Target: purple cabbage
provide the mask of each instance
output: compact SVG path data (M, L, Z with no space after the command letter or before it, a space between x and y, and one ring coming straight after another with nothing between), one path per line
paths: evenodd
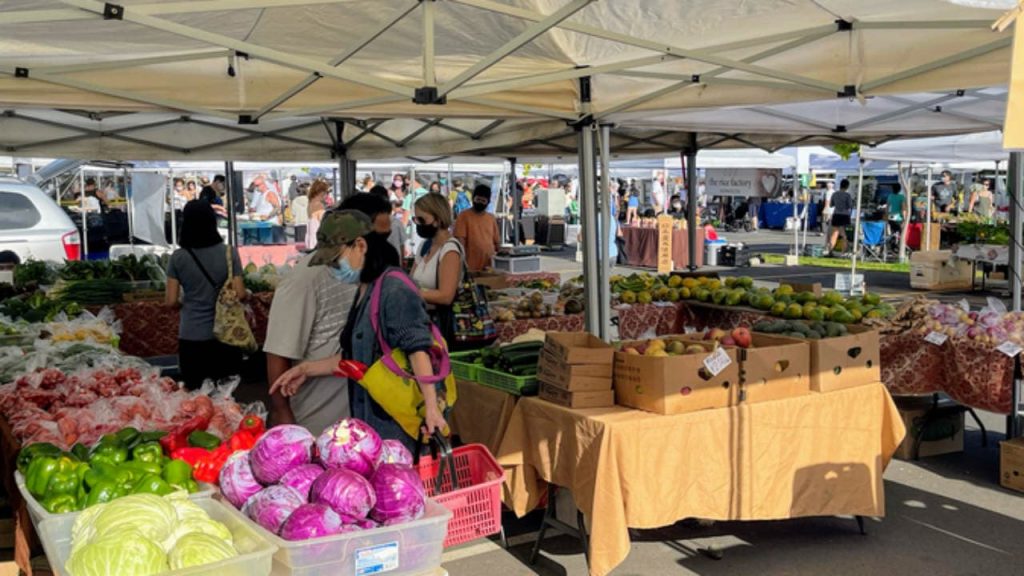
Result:
M426 493L418 473L410 467L398 464L382 464L375 473L371 481L377 501L371 515L373 519L385 525L399 524L420 518L424 514L426 502Z
M241 508L249 498L264 488L255 478L249 462L249 451L238 451L231 455L224 464L219 475L219 483L221 491L228 501L237 508Z
M353 418L346 418L330 426L317 438L316 443L322 464L329 469L348 469L368 478L372 475L381 453L382 440L375 430L364 421Z
M341 517L331 508L325 504L309 503L296 508L280 528L280 537L290 541L298 541L327 536L354 531L355 527L345 525Z
M387 439L382 441L382 448L378 462L378 466L382 464L402 464L408 466L413 466L413 456L403 443L397 440Z
M313 437L305 428L295 425L280 425L270 429L258 440L250 452L250 462L255 478L265 485L276 484L286 472L294 468L312 462L312 447L315 441Z
M381 525L371 518L365 518L361 519L352 517L347 515L341 515L342 522L346 525L361 530L369 530L377 528Z
M359 518L365 518L376 503L374 490L369 481L360 475L348 469L329 469L319 476L313 484L310 493L310 502L326 504L339 514Z
M306 464L295 468L291 469L280 478L279 484L288 486L296 490L303 498L308 500L311 487L313 483L325 470L318 464Z
M303 497L296 491L288 486L275 485L264 489L250 498L245 504L242 511L251 519L266 529L276 534L284 523L295 510L306 503Z

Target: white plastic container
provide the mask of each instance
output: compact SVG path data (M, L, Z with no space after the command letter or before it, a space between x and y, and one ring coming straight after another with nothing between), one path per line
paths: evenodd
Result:
M425 514L421 519L404 524L302 541L287 541L269 532L226 503L221 503L241 520L247 523L278 549L274 557L273 576L362 576L384 574L391 576L418 576L440 567L448 522L453 514L443 506L428 498Z
M186 569L165 572L160 576L270 576L272 568L272 560L277 548L249 523L241 521L236 515L231 513L231 506L209 498L196 500L196 504L205 510L213 519L226 525L233 535L235 549L239 551L239 556L218 562ZM39 523L38 532L45 552L54 573L58 576L70 576L64 567L71 553L71 531L78 513L56 516Z
M78 514L78 512L74 512L63 514L53 514L46 511L35 497L30 494L25 484L25 478L19 471L15 471L15 476L16 484L22 498L26 503L31 521L36 530L39 530L40 522L44 520L56 518L72 517ZM216 493L216 488L212 485L203 483L199 483L200 489L198 492L188 495L190 499L195 501L209 499Z

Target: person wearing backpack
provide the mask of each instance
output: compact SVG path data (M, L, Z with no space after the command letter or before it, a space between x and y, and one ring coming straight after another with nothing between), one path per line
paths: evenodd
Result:
M216 215L209 203L194 199L186 204L183 211L183 223L179 239L180 248L173 253L168 264L165 303L180 310L179 341L179 370L186 387L191 390L198 389L205 379L219 380L239 373L242 359L242 349L219 342L213 335L219 294L229 275L227 255L229 251L218 230ZM248 296L241 276L242 266L237 249L230 247L230 257L236 274L231 277L231 285L240 301Z

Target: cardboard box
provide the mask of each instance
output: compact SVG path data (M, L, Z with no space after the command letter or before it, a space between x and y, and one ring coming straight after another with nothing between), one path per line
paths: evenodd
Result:
M613 366L611 364L605 365L575 365L565 364L545 352L541 356L538 368L538 377L540 381L565 390L574 391L604 391L612 389Z
M849 324L846 336L809 340L770 335L796 342L805 342L810 348L810 380L811 390L817 392L828 392L881 381L880 364L879 333L867 327Z
M933 405L931 397L919 397L910 399L901 399L896 402L906 429L906 434L903 441L895 453L895 457L908 460L913 458L914 439L918 432L922 432L922 441L919 447L919 458L963 451L964 413L958 412L932 418L929 422L925 422L924 418ZM1024 478L1021 485L1024 486Z
M599 391L570 391L541 382L539 392L539 398L566 407L579 409L588 408L610 407L615 405L615 396L613 390Z
M964 260L954 259L951 250L935 250L924 252L914 252L911 257L910 283L912 288L933 290L938 289L964 289L971 288L973 283L973 268L971 262Z
M703 362L707 355L698 354L664 357L651 357L619 352L615 353L614 383L616 404L665 415L681 414L704 409L727 407L733 405L739 383L739 363L734 349L727 349L732 363L716 376L708 377ZM710 352L713 345L703 342L698 342ZM662 338L667 341L678 340L686 342L682 337Z
M612 365L614 359L614 348L602 340L588 333L578 332L548 332L546 337L544 351L562 363L574 365L585 364Z
M1015 438L1011 440L1000 442L1000 483L1003 487L1022 492L1024 492L1024 438Z
M805 395L811 393L810 380L810 349L807 343L763 334L752 334L752 348L737 350L740 364L740 384L738 402L755 403L782 399Z

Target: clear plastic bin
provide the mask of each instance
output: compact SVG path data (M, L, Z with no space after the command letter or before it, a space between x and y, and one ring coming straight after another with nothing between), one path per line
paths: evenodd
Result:
M231 506L209 498L196 500L196 504L205 510L213 519L226 525L233 535L234 545L240 555L234 558L218 562L186 569L165 572L161 576L270 576L272 568L272 560L277 548L248 522L243 522L232 512ZM56 516L39 523L38 531L44 550L55 576L69 576L64 567L70 555L71 549L71 530L78 513Z
M282 539L253 522L227 503L222 503L241 520L249 524L278 549L274 557L273 576L361 576L381 574L392 576L418 576L440 567L448 523L452 515L448 509L428 498L424 516L417 520L400 525L294 542Z
M73 517L79 512L74 512L63 514L53 514L45 510L40 503L29 492L25 484L24 476L19 471L15 471L15 476L16 484L22 498L26 503L31 521L38 532L41 521L54 518ZM217 491L213 485L203 483L199 483L200 491L189 495L189 499L196 500L210 499Z

